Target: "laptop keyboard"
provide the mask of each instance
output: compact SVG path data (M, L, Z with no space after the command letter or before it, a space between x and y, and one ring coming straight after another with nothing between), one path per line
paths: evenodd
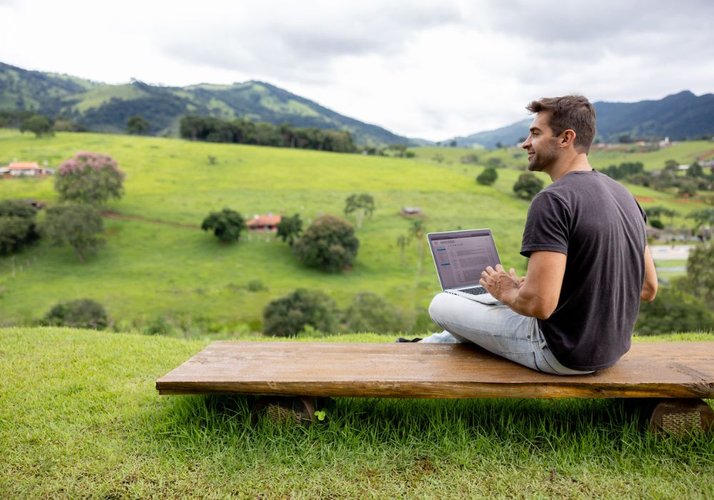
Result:
M478 286L479 287L475 287L464 289L458 290L461 292L474 295L479 295L483 294L488 293L485 289L484 287Z

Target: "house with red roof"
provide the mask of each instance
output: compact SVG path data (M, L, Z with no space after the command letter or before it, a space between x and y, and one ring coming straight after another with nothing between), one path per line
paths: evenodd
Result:
M4 167L0 167L0 176L5 177L38 177L48 175L52 175L55 170L43 167L41 167L37 162L14 162Z
M270 231L274 232L277 231L277 226L281 221L281 215L274 215L271 213L260 215L257 214L251 219L247 221L247 226L249 230L254 231Z

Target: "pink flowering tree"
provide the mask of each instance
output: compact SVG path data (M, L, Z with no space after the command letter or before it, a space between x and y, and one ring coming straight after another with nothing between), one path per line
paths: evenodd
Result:
M91 152L79 152L61 164L55 176L55 188L58 192L61 201L66 201L82 203L93 205L101 205L111 198L119 199L123 193L123 182L125 175L118 167L117 162L109 156Z

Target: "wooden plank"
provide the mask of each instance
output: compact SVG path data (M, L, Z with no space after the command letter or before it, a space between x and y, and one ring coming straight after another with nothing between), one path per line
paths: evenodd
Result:
M578 376L556 376L539 373L494 356L472 345L397 343L379 344L276 342L215 342L155 383L160 394L188 394L233 393L251 395L266 395L425 398L511 397L522 398L652 398L714 398L714 342L678 343L637 343L615 366L592 375Z

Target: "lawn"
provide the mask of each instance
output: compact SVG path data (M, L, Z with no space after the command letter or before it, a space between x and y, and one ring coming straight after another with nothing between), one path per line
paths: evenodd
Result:
M245 399L233 397L157 396L153 381L199 351L207 341L64 329L0 329L0 455L0 494L3 498L156 497L362 498L423 497L431 498L504 496L708 498L714 496L714 434L658 439L639 431L636 419L613 400L443 400L338 399L325 420L310 427L276 423L262 417L252 424ZM392 341L394 337L369 335L320 338L324 341ZM711 336L689 334L676 339L705 340Z

